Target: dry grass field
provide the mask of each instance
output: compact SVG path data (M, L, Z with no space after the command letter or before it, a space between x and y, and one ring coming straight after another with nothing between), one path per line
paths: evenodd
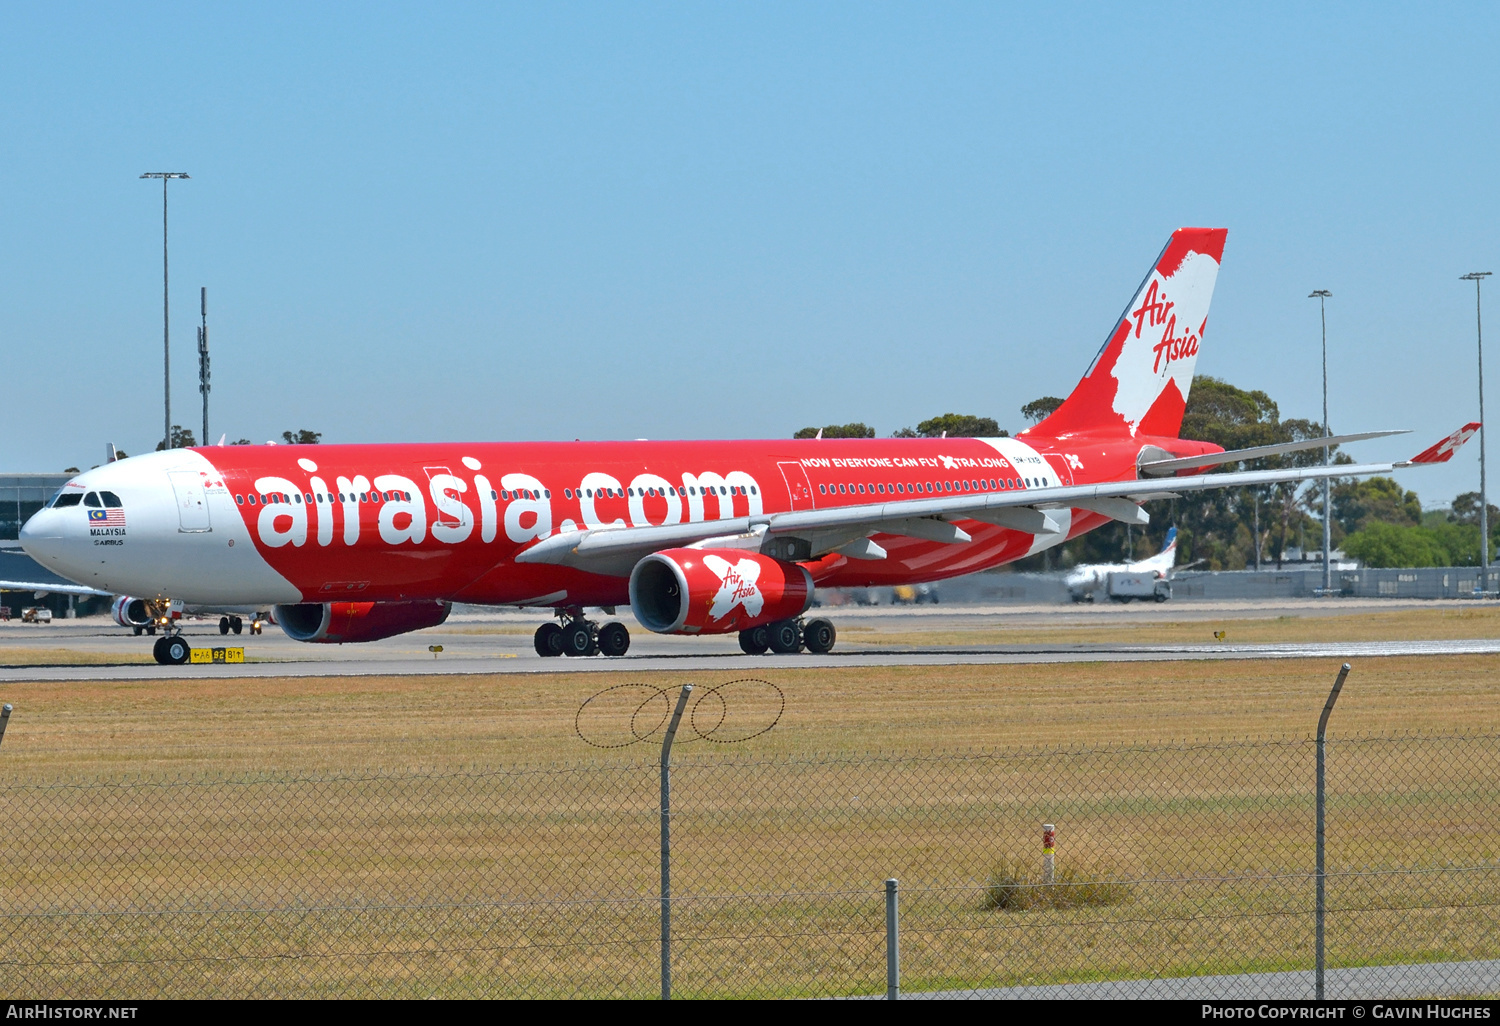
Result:
M651 994L654 979L656 748L593 749L574 732L579 704L612 685L722 685L702 674L580 674L24 683L0 687L17 709L0 750L6 892L5 994L401 996ZM786 709L774 729L741 745L718 746L684 735L676 789L678 985L683 994L878 993L882 984L880 880L902 878L908 987L947 987L1300 968L1310 964L1311 734L1339 661L1299 660L786 670L767 660L761 675L779 687ZM1500 817L1493 741L1345 742L1330 765L1330 864L1340 876L1331 886L1330 953L1335 966L1500 956ZM1500 656L1440 656L1357 660L1332 723L1334 736L1500 732ZM997 866L1035 861L1040 822L1058 822L1061 860L1121 882L1122 901L1097 907L986 908L985 883ZM1483 637L1497 622L1460 611L1417 621L1425 636ZM780 705L773 691L744 687L727 714L728 727L754 726ZM1319 618L1319 640L1354 636L1356 618ZM1228 625L1233 633L1310 628L1270 618ZM1162 623L1151 630L1205 632L1215 625ZM1442 850L1412 840L1438 829Z
M891 631L862 624L839 629L845 644L905 646L926 645L1065 644L1085 642L1114 645L1215 644L1215 632L1223 632L1226 641L1275 643L1410 640L1446 640L1500 637L1500 608L1482 607L1362 611L1359 615L1262 615L1239 613L1179 619L1135 619L1123 624L1095 615L1085 620L1068 608L1060 609L1056 625L1039 625L1033 622L1009 624L999 617L989 626L957 627L936 616L929 627Z
M641 683L674 691L684 683L713 686L725 681L700 674L555 674L547 675L332 677L195 680L28 682L0 687L17 710L2 746L6 773L97 774L126 770L219 771L301 771L434 769L636 758L634 749L619 754L589 747L575 733L575 712L591 694L620 683ZM783 690L786 710L774 731L736 748L739 755L932 750L1310 734L1339 664L1334 660L1112 663L779 670L771 659L759 673ZM1332 723L1337 733L1500 729L1500 656L1465 655L1358 660ZM747 695L741 716L758 716L765 699Z

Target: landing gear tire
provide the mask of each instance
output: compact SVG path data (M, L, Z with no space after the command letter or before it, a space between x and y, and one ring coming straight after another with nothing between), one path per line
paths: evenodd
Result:
M758 627L739 632L739 644L744 653L750 655L761 655L767 652L770 647L769 627L763 625Z
M239 635L242 633L243 623L240 617L235 616L230 618L230 629L235 635Z
M535 649L539 656L549 657L562 655L563 647L562 628L556 623L548 622L539 627L534 636L534 643Z
M171 664L180 665L188 663L191 657L191 648L186 639L179 635L175 635L164 639L163 651L166 657L166 661Z
M817 654L826 654L833 648L836 640L836 631L832 622L824 618L816 618L805 625L803 631L803 641L808 651Z
M166 661L176 666L180 666L192 657L192 645L187 644L187 639L179 634L172 634L162 646L162 651L166 653Z
M156 627L154 624L146 627L146 633L150 636L154 636L156 633Z
M579 620L561 629L562 649L564 654L571 657L585 657L597 653L598 649L591 626L588 622Z
M191 648L186 639L179 635L173 635L160 638L153 645L153 656L158 663L165 665L179 665L186 664L191 659Z
M619 657L625 655L630 645L630 634L623 623L613 622L606 625L599 630L597 641L598 650L607 657Z
M770 650L778 654L794 654L800 652L802 645L802 632L796 620L782 620L768 626L768 642Z
M137 625L133 627L133 632L135 636L140 636L143 632L143 627L138 625Z
M219 625L219 631L221 635L227 635L231 628L231 624L229 618L226 616L221 618Z

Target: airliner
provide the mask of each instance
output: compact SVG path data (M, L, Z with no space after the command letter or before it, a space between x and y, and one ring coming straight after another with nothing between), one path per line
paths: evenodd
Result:
M1203 473L1223 464L1394 433L1374 432L1234 451L1178 437L1227 234L1225 229L1183 228L1173 233L1075 389L1051 415L1018 437L218 446L161 451L114 462L78 475L22 527L20 543L37 562L78 584L151 603L267 608L288 637L311 643L367 642L442 624L453 603L550 609L533 637L538 656L625 656L631 641L625 624L592 620L588 611L628 605L641 628L669 635L736 635L745 654L829 652L837 637L830 619L806 616L817 588L913 585L989 569L1045 550L1110 522L1146 524L1145 500L1200 490L1387 473L1396 467L1445 461L1478 427L1472 423L1407 462ZM155 642L158 661L184 663L191 652L179 634Z
M1161 552L1141 560L1112 564L1078 564L1064 576L1064 582L1074 602L1093 601L1096 592L1107 585L1111 573L1146 575L1159 581L1169 580L1176 561L1177 528L1173 526L1168 530ZM1168 594L1158 589L1154 595L1159 599Z

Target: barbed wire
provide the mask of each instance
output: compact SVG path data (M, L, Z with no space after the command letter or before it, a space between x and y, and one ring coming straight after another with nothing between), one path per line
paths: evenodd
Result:
M700 740L721 744L738 744L766 733L775 727L785 710L785 695L778 686L760 678L736 679L695 693L675 741L678 745ZM575 731L583 742L597 748L618 749L647 741L663 732L672 712L677 691L634 683L611 686L589 697L579 707L575 717Z

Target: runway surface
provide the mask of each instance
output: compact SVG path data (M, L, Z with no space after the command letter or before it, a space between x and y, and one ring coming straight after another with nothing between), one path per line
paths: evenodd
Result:
M288 676L399 675L583 672L743 672L779 668L1314 658L1335 660L1394 656L1500 654L1500 639L1277 643L1214 641L1208 628L1203 642L1170 644L1074 643L959 645L912 643L911 636L935 628L965 630L999 626L1072 627L1086 640L1091 625L1111 628L1160 622L1224 621L1235 618L1349 616L1367 609L1386 612L1408 607L1389 600L1211 602L1081 608L1065 606L888 607L823 610L844 632L831 655L745 656L733 635L701 638L663 637L642 630L626 615L618 617L632 628L632 646L625 658L540 658L533 651L531 633L547 617L537 612L458 611L441 627L363 645L310 645L292 641L270 625L263 636L220 636L216 621L189 623L184 631L193 647L243 646L247 663L163 667L148 661L152 637L138 637L102 618L37 625L0 624L0 681L159 679L167 675L189 679ZM903 635L904 643L879 644L880 636ZM61 659L87 660L90 665L50 665ZM1445 604L1423 601L1408 608L1432 609Z
M1311 1001L1315 995L1315 975L1311 970L1268 973L1129 980L939 992L902 992L902 999L1141 1000L1244 1001ZM1370 966L1327 970L1325 977L1325 998L1335 1001L1417 999L1446 994L1493 994L1500 986L1500 961L1479 961Z

